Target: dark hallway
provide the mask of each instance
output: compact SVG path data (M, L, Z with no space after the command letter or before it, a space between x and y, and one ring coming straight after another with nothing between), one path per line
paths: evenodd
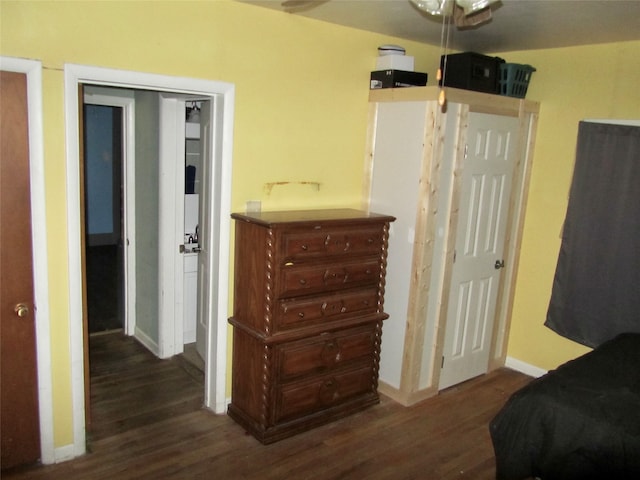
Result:
M89 333L101 332L123 328L122 287L122 267L118 257L118 245L106 245L104 246L94 246L86 248L86 269Z
M84 164L86 281L89 333L93 333L124 328L124 261L122 249L123 238L122 163L123 141L123 109L118 107L84 103Z

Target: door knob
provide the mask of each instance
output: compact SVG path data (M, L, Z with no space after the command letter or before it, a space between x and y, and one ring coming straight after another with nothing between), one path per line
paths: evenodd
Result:
M496 260L495 265L494 264L495 269L499 269L504 268L504 260Z
M27 316L29 312L29 311L28 307L24 304L20 303L15 305L14 310L17 316L21 318L23 318Z

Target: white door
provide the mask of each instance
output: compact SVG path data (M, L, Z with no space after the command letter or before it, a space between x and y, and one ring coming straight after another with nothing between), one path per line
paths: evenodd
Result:
M461 181L461 193L454 261L449 295L442 369L440 376L439 389L443 389L487 372L492 338L492 333L501 273L509 202L515 158L519 122L518 118L476 113L470 113L466 150Z
M232 122L222 94L205 97L197 97L201 103L200 120L200 139L201 171L198 176L200 182L198 244L196 349L205 362L205 405L220 413L226 409L225 390L226 321L228 288L226 274L228 269L229 203L228 186L231 174L225 159L230 153L224 149L231 141L230 134L225 127ZM184 162L175 160L185 158L185 98L173 98L165 93L161 102L161 132L173 127L173 138L162 138L161 160L160 231L160 252L161 292L159 318L161 357L167 357L183 352L184 284L184 256L180 251L180 245L184 243L184 187L185 181ZM175 132L182 132L181 137L176 137Z
M179 246L184 245L185 165L185 101L184 96L163 93L161 101L161 183L160 246L160 268L161 274L160 327L161 357L165 358L183 352L185 312L192 308L184 303L192 300L191 292L186 291L184 270L185 258L184 249ZM196 347L200 356L207 362L207 344L208 328L217 300L214 296L218 286L211 277L217 278L217 243L215 233L219 227L216 215L218 207L214 203L215 196L212 191L217 178L213 154L212 115L211 100L198 99L201 104L200 121L200 171L196 174L200 182L199 197L197 274L197 282L191 282L192 287L197 285Z
M184 184L185 174L184 170L185 146L185 102L181 95L162 93L160 97L160 118L159 205L158 243L159 253L158 264L159 280L158 333L158 357L167 358L183 352L184 286L184 255L180 248L184 241L184 199L185 191Z
M212 284L212 279L218 277L211 272L213 258L217 258L217 253L213 251L217 245L212 234L218 227L218 218L211 217L219 211L213 203L215 197L212 192L213 184L217 178L216 172L211 170L216 165L213 161L212 109L211 101L203 101L201 105L200 121L201 183L199 212L198 243L200 251L198 255L198 296L196 332L196 349L201 358L207 363L207 348L208 328L211 321L211 316L215 311L213 297L218 287Z
M225 185L230 185L230 169L225 167L225 144L230 145L230 134L224 127L232 124L224 96L213 96L201 104L201 175L199 232L198 277L198 310L196 330L196 346L198 353L205 359L205 404L219 414L226 410L225 381L227 334L228 263L230 216L230 196Z

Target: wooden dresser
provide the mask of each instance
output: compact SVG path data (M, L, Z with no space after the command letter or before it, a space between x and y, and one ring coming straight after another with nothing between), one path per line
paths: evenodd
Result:
M345 416L379 402L377 391L382 321L387 318L383 306L389 224L395 217L344 209L292 211L232 214L235 224L235 269L233 327L232 400L227 413L263 443L270 443Z

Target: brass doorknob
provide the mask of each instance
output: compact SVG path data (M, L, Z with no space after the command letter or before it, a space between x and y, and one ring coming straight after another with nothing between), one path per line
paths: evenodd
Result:
M18 317L22 318L27 316L29 312L29 308L24 304L20 303L15 305L14 310Z

